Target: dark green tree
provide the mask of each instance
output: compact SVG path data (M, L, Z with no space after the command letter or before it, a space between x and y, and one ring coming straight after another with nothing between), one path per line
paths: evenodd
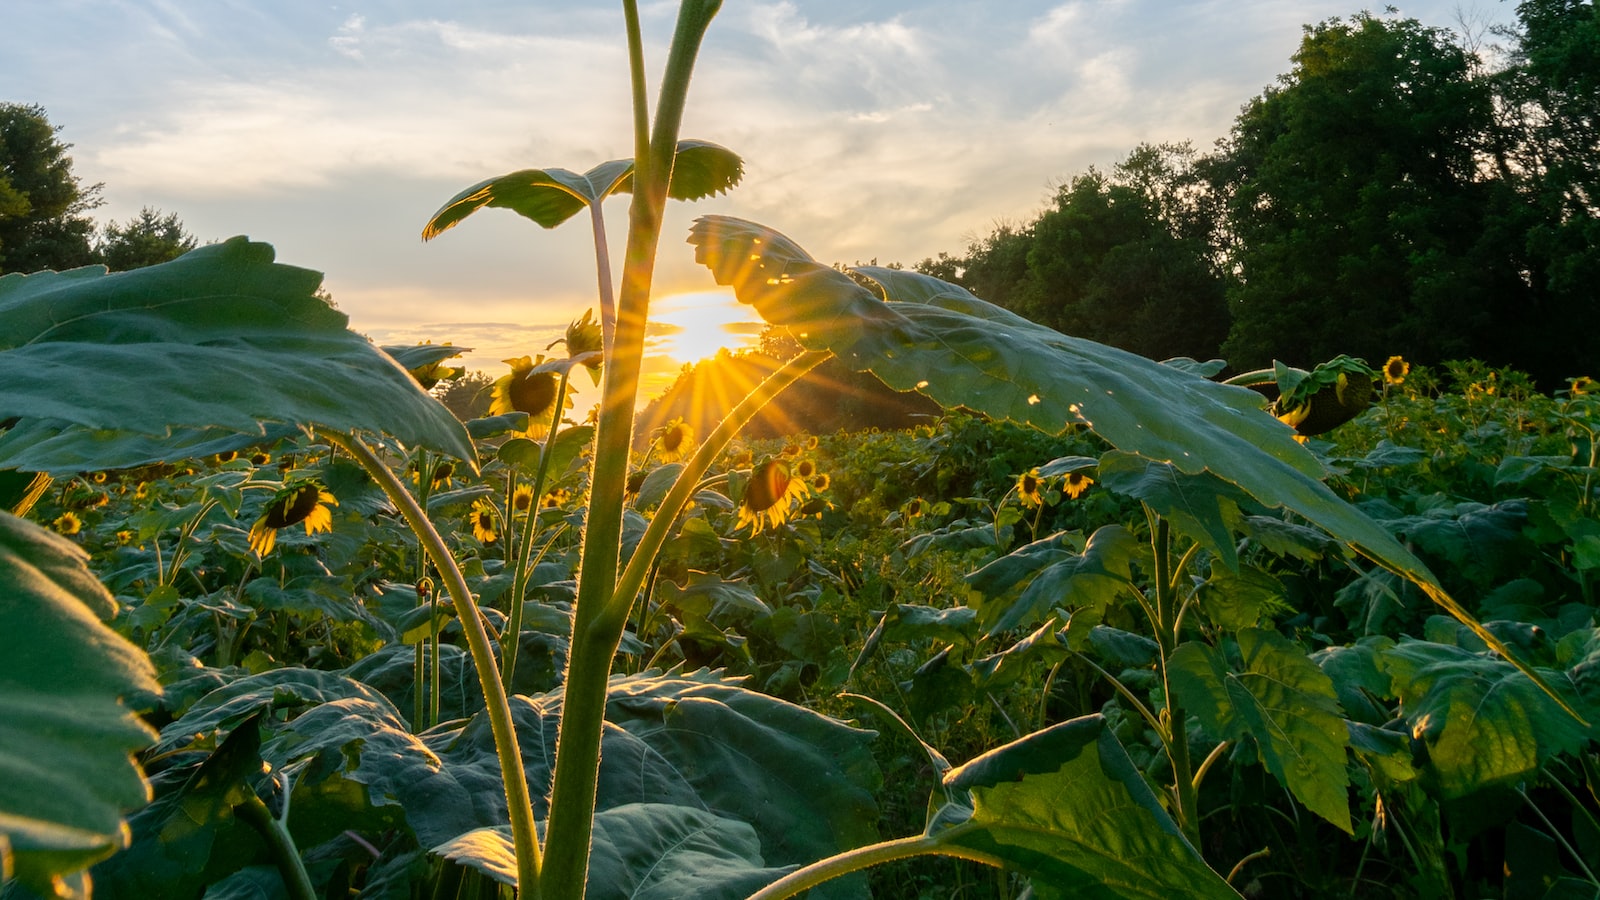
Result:
M153 208L145 207L139 214L122 224L112 223L107 225L96 248L96 258L112 271L124 271L169 261L197 247L197 238L187 233L176 214L163 215Z
M1594 372L1600 358L1600 6L1574 0L1533 0L1517 5L1519 23L1511 66L1495 76L1500 114L1494 149L1496 168L1511 195L1504 201L1503 242L1517 254L1528 285L1527 298L1503 338L1515 349L1520 364L1547 386L1559 384L1563 378Z
M91 245L94 223L85 213L101 205L100 185L83 185L73 171L67 144L58 140L59 127L51 125L42 106L0 102L0 273L74 268L94 262Z
M1392 354L1430 362L1475 356L1507 364L1496 330L1521 304L1526 286L1514 261L1503 249L1495 213L1502 196L1483 165L1483 139L1491 124L1492 98L1487 81L1473 78L1474 60L1443 31L1409 20L1360 15L1307 27L1291 72L1244 107L1218 157L1207 166L1227 204L1231 267L1236 280L1228 293L1234 322L1223 352L1236 367L1263 366L1275 358L1301 366L1343 353L1381 360Z

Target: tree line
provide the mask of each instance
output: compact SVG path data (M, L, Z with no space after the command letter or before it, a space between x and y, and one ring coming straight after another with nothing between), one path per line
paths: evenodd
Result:
M59 139L60 126L52 125L42 106L0 102L0 273L64 270L99 263L114 271L123 271L168 261L196 247L197 238L187 233L177 215L147 207L125 222L97 226L89 213L103 205L102 184L85 185L74 172L68 144Z
M1471 357L1531 372L1546 388L1594 371L1600 358L1600 7L1576 0L1530 0L1517 5L1517 26L1498 35L1510 45L1492 68L1454 33L1410 19L1364 13L1307 26L1290 71L1243 106L1230 131L1206 154L1187 144L1141 144L1108 171L1091 168L1060 185L1046 208L1030 223L1001 225L959 254L926 259L916 266L1050 327L1154 357L1224 358L1236 371L1266 366L1274 359L1305 367L1343 353L1378 361L1397 354L1424 363Z

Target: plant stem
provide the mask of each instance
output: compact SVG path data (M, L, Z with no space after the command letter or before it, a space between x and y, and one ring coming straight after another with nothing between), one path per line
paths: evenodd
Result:
M253 828L266 842L291 900L317 900L317 896L298 850L287 830L272 814L270 810L254 791L245 787L246 800L233 807L234 814Z
M513 565L513 583L508 610L508 622L502 640L502 680L509 688L515 668L520 642L520 636L527 583L532 570L529 558L538 523L539 508L559 426L565 405L571 370L570 366L561 372L550 425L540 455L540 459L533 484L528 517ZM507 504L507 520L514 523L516 514L513 505Z
M474 597L447 546L417 501L388 468L357 437L329 431L325 435L330 442L346 451L381 487L415 533L450 594L479 679L504 784L517 859L519 883L523 900L541 900L541 857L526 776L505 687L498 677L492 646Z
M667 61L648 153L637 154L628 240L617 312L615 343L606 362L573 627L547 825L547 859L540 887L553 900L582 900L586 886L608 678L627 617L611 614L619 564L625 491L653 272L683 109L698 48L721 0L684 0ZM642 50L637 27L629 27L630 61L636 96L640 95ZM625 0L625 11L637 25L633 0Z
M830 880L877 864L923 855L941 855L974 861L997 867L1003 867L1003 862L997 858L962 847L949 845L946 839L962 826L957 826L936 837L920 835L870 845L841 853L801 868L749 896L746 900L783 900Z
M1197 797L1189 751L1185 711L1173 699L1168 662L1178 643L1176 598L1172 583L1170 521L1155 514L1147 505L1146 512L1153 522L1151 539L1155 565L1154 577L1156 620L1155 634L1159 645L1165 719L1161 731L1173 772L1174 817L1185 835L1193 845L1199 847Z

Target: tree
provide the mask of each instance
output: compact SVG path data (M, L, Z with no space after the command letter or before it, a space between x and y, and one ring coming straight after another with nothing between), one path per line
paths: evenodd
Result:
M94 262L90 241L95 226L85 213L101 205L99 184L84 186L72 170L72 161L66 151L72 146L58 140L59 127L51 125L42 106L0 102L0 273L74 268Z
M1600 172L1600 6L1571 0L1531 0L1518 4L1519 24L1511 66L1494 77L1500 114L1494 147L1497 170L1508 188L1503 243L1517 255L1528 285L1527 300L1503 337L1514 348L1520 364L1547 386L1561 383L1564 378L1592 372L1600 355Z
M152 207L145 207L139 214L120 225L113 223L106 226L102 238L95 249L97 258L112 271L124 271L170 261L195 248L197 244L196 238L186 232L176 214L163 215Z
M1332 20L1307 28L1291 72L1245 107L1210 171L1226 180L1213 187L1227 199L1235 283L1228 294L1234 322L1223 352L1235 366L1256 367L1278 358L1299 366L1345 353L1379 360L1395 353L1426 362L1474 356L1507 363L1495 332L1515 310L1527 288L1512 260L1496 242L1494 213L1498 190L1480 165L1482 141L1492 118L1488 84L1472 77L1472 59L1443 32L1411 20L1385 20L1362 13L1346 21Z

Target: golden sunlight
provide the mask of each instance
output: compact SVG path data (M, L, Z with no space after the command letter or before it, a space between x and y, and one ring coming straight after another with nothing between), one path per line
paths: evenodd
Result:
M721 349L738 350L755 345L762 326L753 310L738 303L730 291L702 291L656 298L651 305L652 335L646 353L669 356L680 363L691 363L714 355Z

